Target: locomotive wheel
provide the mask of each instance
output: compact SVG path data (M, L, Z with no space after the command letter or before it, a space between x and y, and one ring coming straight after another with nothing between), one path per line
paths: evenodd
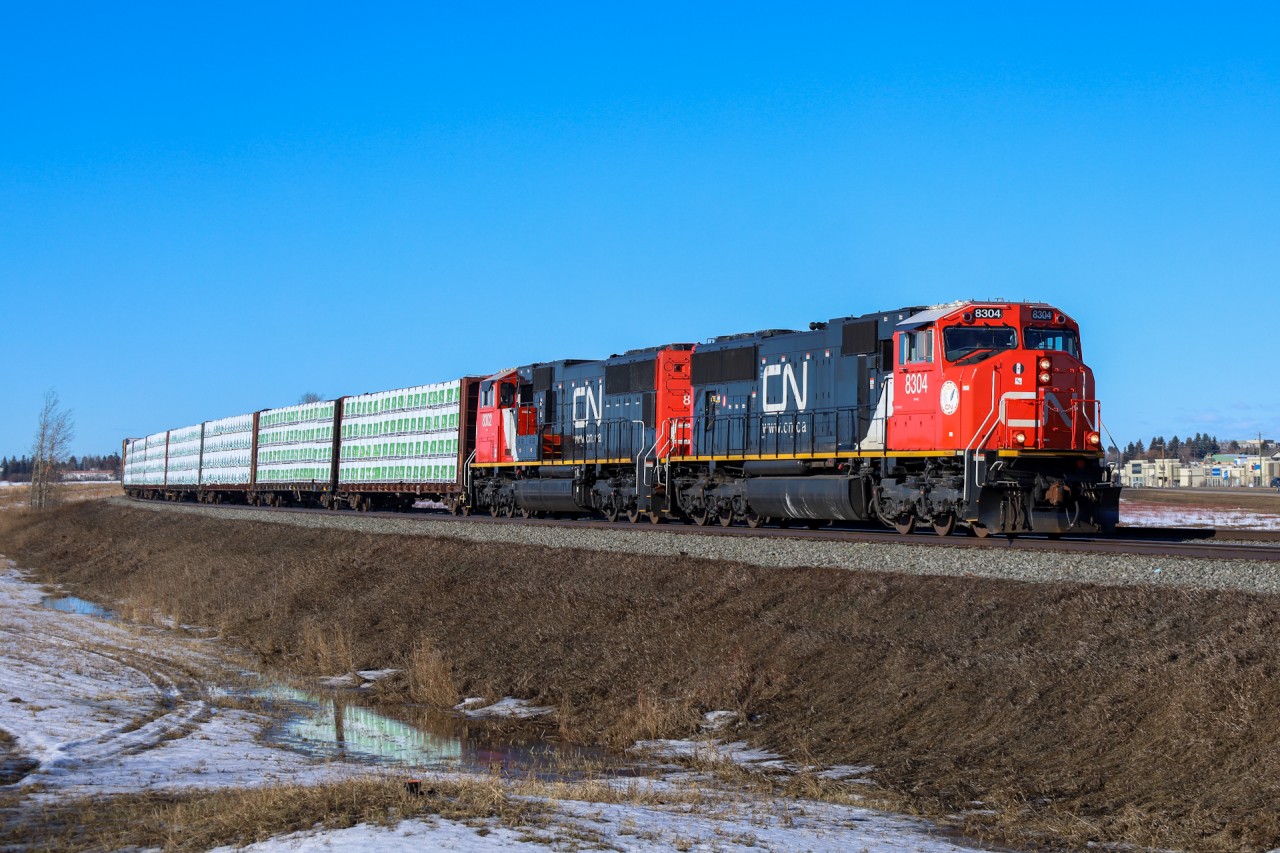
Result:
M915 527L915 515L908 515L899 519L895 519L892 523L893 528L900 534L907 535L913 532Z
M626 515L628 522L633 524L638 523L645 514L635 507L632 507L627 510Z
M982 539L988 538L991 534L991 530L985 526L975 523L971 525L971 529L975 537Z
M718 516L718 520L721 527L727 528L732 526L734 522L734 517L732 509L723 509Z
M516 512L515 508L510 504L502 506L501 511L501 515L505 518L511 518L515 516Z
M663 517L658 511L651 511L647 513L647 517L650 523L654 525L662 523Z
M467 503L459 504L456 514L462 517L468 517L472 515L472 509L471 505Z
M606 521L613 523L617 522L620 514L617 506L613 503L610 503L601 509L601 511Z
M949 536L953 531L956 525L955 515L949 514L939 518L937 517L933 520L932 525L934 532L938 535L944 537Z
M710 511L704 507L703 509L693 514L691 518L697 526L706 527L710 522L712 517Z
M763 525L767 520L767 518L749 510L746 514L745 519L747 526L751 529L756 529Z
M535 513L533 511L523 507L519 509L520 518L527 520L535 517Z

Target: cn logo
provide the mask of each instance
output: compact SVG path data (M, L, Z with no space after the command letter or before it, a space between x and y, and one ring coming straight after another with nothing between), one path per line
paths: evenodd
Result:
M762 383L763 411L767 413L783 412L787 409L791 397L795 398L797 410L802 411L807 408L808 376L809 361L805 361L802 366L801 379L797 382L793 363L766 365L763 372ZM782 388L779 402L770 402L770 379L780 377Z
M481 415L481 427L490 428L493 426L493 418L492 413L486 412Z
M587 427L590 420L599 423L602 419L602 408L603 386L597 386L596 394L592 394L590 386L584 386L573 389L572 414L575 428L581 429Z

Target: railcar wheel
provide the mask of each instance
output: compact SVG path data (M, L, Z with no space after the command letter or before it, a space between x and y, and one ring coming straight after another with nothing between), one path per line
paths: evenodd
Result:
M535 517L535 512L522 506L519 510L520 517L526 520L531 519Z
M632 507L627 510L626 515L628 522L634 524L639 522L644 515L637 507Z
M988 528L979 524L975 523L971 525L971 529L975 537L982 539L988 538L991 534L992 531Z
M763 525L769 519L752 511L748 511L746 514L745 519L747 526L751 529L756 529Z
M720 511L718 518L720 526L727 528L732 526L734 522L734 516L732 508L727 508Z
M823 527L826 522L818 519L807 520L806 525L809 530L817 530Z
M892 523L893 528L900 534L905 535L911 534L914 530L916 520L914 515L908 515L899 519L895 519Z
M658 511L651 511L647 513L648 521L654 525L661 524L663 521L663 517Z
M489 512L492 518L496 518L500 517L501 508L496 504L491 504L489 508Z
M472 515L472 506L468 503L462 503L458 508L456 514L461 517L468 517Z
M600 509L606 521L610 523L616 523L620 515L618 507L613 503L611 502Z
M791 525L791 519L786 517L778 518L778 525L780 529L788 529Z
M950 535L956 527L956 520L954 515L949 514L940 518L935 518L932 523L933 530L939 536L945 537Z

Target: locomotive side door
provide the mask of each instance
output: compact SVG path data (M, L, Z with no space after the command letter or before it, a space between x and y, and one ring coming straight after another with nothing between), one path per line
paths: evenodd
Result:
M898 358L894 373L893 414L890 420L890 448L898 450L928 450L938 447L937 424L938 395L941 390L941 360L938 350L936 328L931 324L927 326L898 332L895 336Z

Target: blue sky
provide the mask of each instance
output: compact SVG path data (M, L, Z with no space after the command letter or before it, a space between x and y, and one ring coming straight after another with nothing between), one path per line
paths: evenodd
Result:
M428 382L556 357L601 357L627 348L967 297L1048 300L1079 319L1109 428L1120 444L1157 433L1280 436L1280 274L1280 6L1143 4L634 5L324 4L48 4L9 5L0 21L0 301L11 358L0 376L0 455L27 450L44 390L54 388L77 417L76 453L118 450L120 438L292 402L307 390L334 396Z

